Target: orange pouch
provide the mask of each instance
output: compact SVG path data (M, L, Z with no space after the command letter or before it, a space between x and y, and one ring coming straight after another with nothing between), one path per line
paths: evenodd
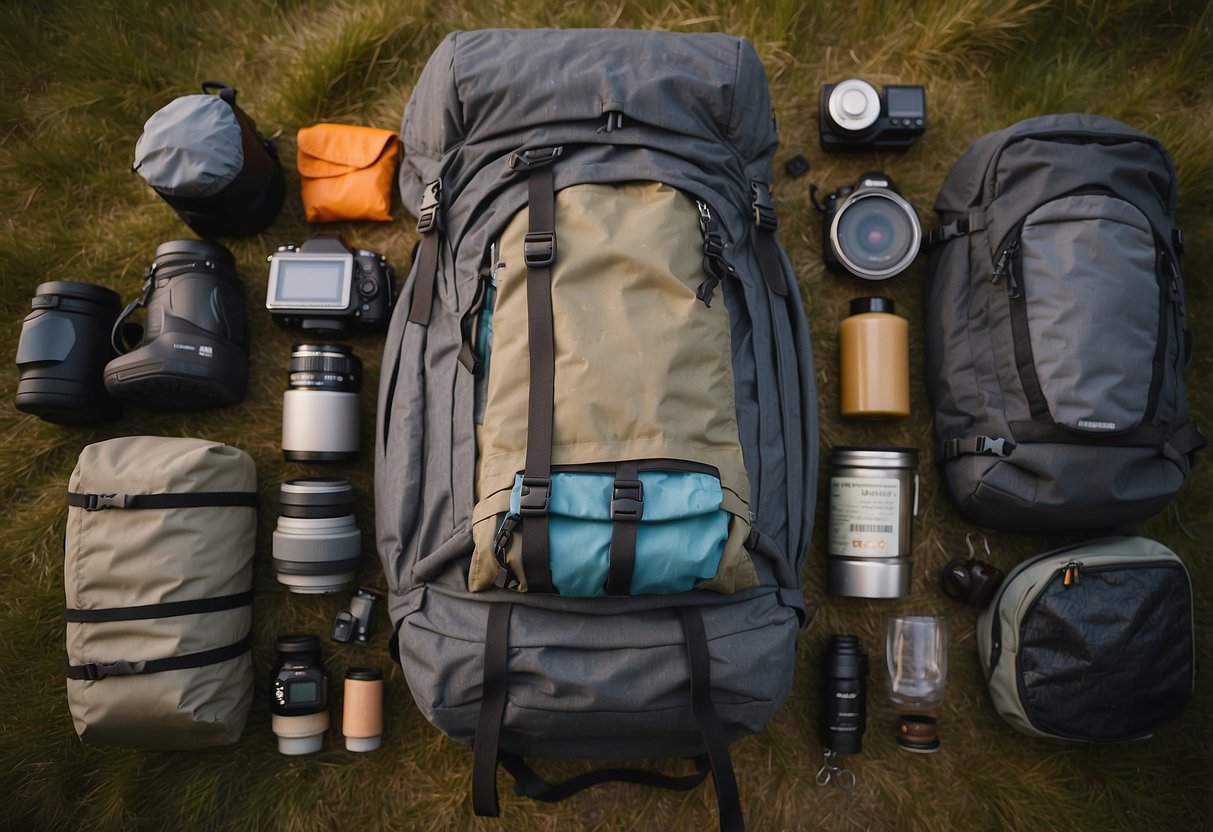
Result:
M336 124L318 124L298 130L297 139L297 164L301 179L302 200L308 222L327 222L347 220L369 220L390 221L391 190L400 151L399 136L387 129Z

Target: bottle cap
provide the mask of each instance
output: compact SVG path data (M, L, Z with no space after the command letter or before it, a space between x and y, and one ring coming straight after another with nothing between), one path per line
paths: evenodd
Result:
M867 313L883 313L894 314L895 305L892 299L880 297L864 297L852 299L850 303L850 314L855 315Z

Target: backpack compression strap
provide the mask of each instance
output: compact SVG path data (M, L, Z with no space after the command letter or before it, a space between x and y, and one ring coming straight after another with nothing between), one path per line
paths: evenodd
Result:
M422 235L419 246L417 275L407 321L427 327L431 316L437 271L439 248L439 217L442 183L439 178L426 186L418 216L417 230Z
M546 802L557 802L592 786L607 782L624 782L682 791L694 788L712 771L717 796L722 832L744 832L744 819L741 811L739 794L726 740L711 698L710 655L701 615L695 607L679 606L677 610L686 641L690 674L690 694L692 713L704 740L706 754L696 758L697 773L681 777L672 777L654 772L623 768L600 769L554 784L542 779L520 756L500 752L500 735L505 708L508 683L508 629L513 604L499 601L490 606L485 643L483 692L474 744L472 795L474 812L480 816L498 817L499 807L496 786L496 770L499 763L515 778L515 794Z

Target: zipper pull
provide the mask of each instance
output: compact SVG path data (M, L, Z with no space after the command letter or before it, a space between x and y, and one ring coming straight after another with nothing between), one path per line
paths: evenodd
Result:
M1013 239L1004 249L995 264L991 280L996 286L1005 275L1007 279L1007 289L1009 297L1017 299L1020 295L1020 286L1014 275L1013 262L1014 255L1020 244L1018 239Z
M726 246L723 237L717 232L718 224L712 214L709 206L701 200L696 201L700 219L700 228L704 237L703 250L704 254L702 265L706 278L697 288L696 296L706 307L710 307L715 289L722 281L737 273L724 256Z
M1065 565L1063 573L1063 587L1069 587L1081 584L1081 571L1082 563L1071 561Z
M499 568L493 584L499 588L511 588L518 585L513 579L507 564L506 556L513 534L521 520L520 515L508 514L505 518L493 541L492 548L492 554Z

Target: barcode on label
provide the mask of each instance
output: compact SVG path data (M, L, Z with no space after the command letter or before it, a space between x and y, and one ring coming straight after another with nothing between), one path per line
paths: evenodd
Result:
M891 534L894 530L893 525L878 524L851 523L849 531L853 533L872 533Z

